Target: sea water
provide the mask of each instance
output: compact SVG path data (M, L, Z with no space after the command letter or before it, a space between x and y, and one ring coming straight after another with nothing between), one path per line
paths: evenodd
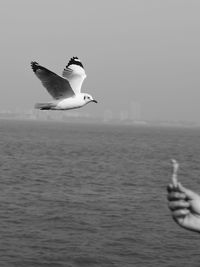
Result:
M48 266L57 267L73 267L84 266L115 267L186 266L200 266L200 235L183 229L176 225L172 219L167 206L166 193L166 187L170 180L171 172L170 158L176 158L180 164L179 180L186 186L200 193L200 130L196 129L149 127L142 127L115 125L74 124L50 122L24 121L8 121L0 120L0 267L44 267Z

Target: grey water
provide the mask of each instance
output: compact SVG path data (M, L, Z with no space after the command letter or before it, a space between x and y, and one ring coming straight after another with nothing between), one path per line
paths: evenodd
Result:
M115 125L75 124L48 122L24 121L8 121L0 120L0 267L10 267L49 266L56 267L101 266L131 267L166 266L199 266L200 254L200 235L183 229L176 225L170 216L166 198L166 187L170 180L171 171L170 158L176 158L180 163L179 178L185 186L200 192L200 129L119 126Z

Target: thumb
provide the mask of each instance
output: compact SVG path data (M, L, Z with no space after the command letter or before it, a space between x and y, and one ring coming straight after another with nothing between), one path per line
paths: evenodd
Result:
M199 195L191 190L186 188L179 182L177 186L180 191L180 192L185 193L186 197L190 198L188 199L193 199L199 197Z

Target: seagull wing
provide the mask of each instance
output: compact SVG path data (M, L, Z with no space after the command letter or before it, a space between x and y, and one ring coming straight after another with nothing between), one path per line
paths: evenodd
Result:
M75 94L77 94L81 92L81 87L83 82L86 77L85 71L83 65L80 60L76 57L72 57L69 62L63 71L62 75L69 83Z
M70 84L68 80L65 79L51 71L46 68L45 68L36 62L31 62L31 66L33 70L36 75L40 80L51 96L55 99L59 99L71 97L74 95L74 91L72 89Z

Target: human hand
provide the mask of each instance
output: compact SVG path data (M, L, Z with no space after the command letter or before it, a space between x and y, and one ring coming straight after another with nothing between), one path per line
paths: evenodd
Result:
M179 165L177 161L173 159L172 161L173 167L172 179L172 183L168 185L168 206L172 213L172 216L176 223L185 228L189 230L191 230L200 232L200 195L186 188L180 183L178 182L177 175Z
M175 188L173 184L168 184L168 204L169 208L171 211L172 216L176 223L177 223L182 227L186 228L186 229L195 231L200 232L200 195L199 195L191 190L186 188L180 183L179 182Z

